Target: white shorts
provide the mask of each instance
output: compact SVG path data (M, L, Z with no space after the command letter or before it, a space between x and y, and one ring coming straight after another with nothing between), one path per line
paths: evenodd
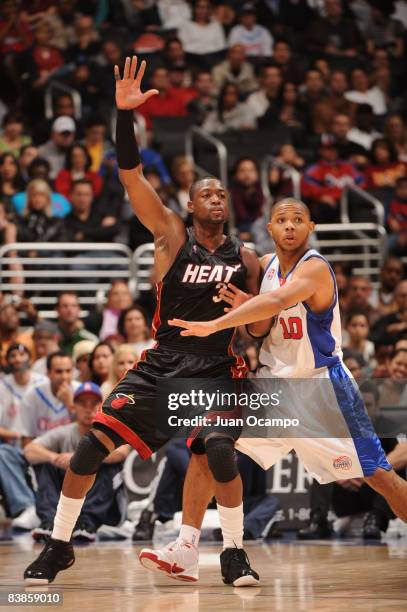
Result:
M318 372L318 380L314 379L315 384L308 382L301 387L301 381L292 381L292 387L297 397L293 400L294 392L290 394L291 404L289 410L289 417L307 415L302 437L284 437L284 431L279 437L241 438L236 442L236 448L249 456L266 470L294 449L310 474L321 484L338 480L371 476L379 466L388 471L392 469L386 458L379 439L374 431L357 387L347 368L340 364ZM265 367L259 373L259 378L272 377ZM319 379L324 381L319 385ZM324 420L324 415L330 416ZM324 426L318 427L322 422Z

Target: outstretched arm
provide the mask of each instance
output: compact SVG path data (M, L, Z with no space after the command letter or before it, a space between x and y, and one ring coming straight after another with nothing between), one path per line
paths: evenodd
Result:
M301 272L294 276L290 282L275 290L254 297L234 310L215 320L206 322L191 322L175 319L169 321L170 325L184 328L180 335L187 336L206 336L225 329L269 318L301 301L309 300L318 290L329 285L330 273L326 264L319 260L315 259L304 263L300 268Z
M120 75L119 67L115 66L114 71L116 82L116 101L118 112L116 131L116 144L120 179L128 194L134 213L147 228L153 233L154 237L168 236L171 242L171 236L183 238L185 233L181 219L163 204L158 196L143 174L138 148L134 133L133 118L133 111L139 107L151 97L159 93L156 89L151 89L143 93L141 91L141 85L147 62L142 61L137 72L137 59L134 55L132 59L126 58L122 79ZM176 244L176 251L180 245Z

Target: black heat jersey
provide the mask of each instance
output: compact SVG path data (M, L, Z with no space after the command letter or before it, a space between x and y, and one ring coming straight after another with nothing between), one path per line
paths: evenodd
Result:
M159 346L170 348L177 351L213 355L230 355L230 346L233 335L233 329L223 330L207 337L184 337L180 335L181 329L167 325L168 319L177 318L187 320L211 320L223 315L227 304L219 298L219 289L230 281L240 289L245 290L247 271L242 259L240 251L242 243L238 239L228 236L225 241L215 252L211 252L196 241L192 228L187 228L187 240L177 256L173 264L161 282L157 284L157 307L153 321L154 338L158 341Z

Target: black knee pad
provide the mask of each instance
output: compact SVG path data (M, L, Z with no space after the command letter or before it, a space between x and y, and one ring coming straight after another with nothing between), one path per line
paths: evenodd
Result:
M209 438L205 444L206 452L209 466L214 478L218 482L225 483L231 481L239 474L234 447L234 442L231 438L214 436Z
M70 462L70 467L73 472L79 475L91 475L96 473L104 460L110 453L110 452L98 439L92 432L89 432L82 437Z

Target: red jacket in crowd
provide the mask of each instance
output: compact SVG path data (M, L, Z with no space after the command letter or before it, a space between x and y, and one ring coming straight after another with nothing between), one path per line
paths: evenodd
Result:
M345 161L339 160L334 163L330 163L321 160L305 170L302 180L302 190L304 197L309 199L318 200L322 197L328 195L338 201L345 186L350 184L360 187L364 186L364 176L356 170L353 165Z

